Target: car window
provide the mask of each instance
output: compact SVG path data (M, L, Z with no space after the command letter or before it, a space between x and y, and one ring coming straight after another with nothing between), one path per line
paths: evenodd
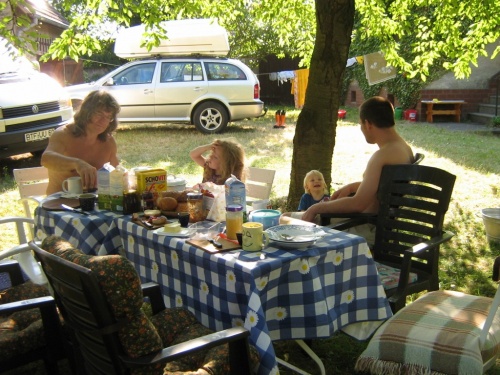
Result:
M138 64L130 67L122 71L113 77L115 85L122 85L143 84L147 84L152 82L152 80L156 63L148 63L144 64Z
M206 62L205 65L207 72L208 80L246 80L247 78L244 72L238 67L231 64L215 62Z
M167 82L195 81L203 81L203 73L201 63L197 62L163 62L161 69L161 75L160 82L164 83Z

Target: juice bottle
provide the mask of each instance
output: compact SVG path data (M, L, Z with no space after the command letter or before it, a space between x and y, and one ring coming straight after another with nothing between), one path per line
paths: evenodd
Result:
M243 206L238 204L230 205L226 206L226 234L229 239L236 240L237 238L236 233L242 231L243 217Z

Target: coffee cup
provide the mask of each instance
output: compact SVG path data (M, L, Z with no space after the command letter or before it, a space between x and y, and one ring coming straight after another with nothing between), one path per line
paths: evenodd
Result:
M186 228L188 227L189 223L189 219L190 217L189 212L180 212L176 215L178 215L178 219L181 226L181 227Z
M77 176L73 176L75 177L70 177L67 179L63 181L62 186L63 191L70 194L82 194L83 192L81 177Z
M97 200L97 195L92 193L86 193L84 194L80 194L79 197L80 208L84 211L93 211L95 208L95 204Z
M258 251L262 250L263 246L267 246L269 243L269 236L267 232L264 232L262 223L252 222L248 222L242 224L242 249L246 251Z

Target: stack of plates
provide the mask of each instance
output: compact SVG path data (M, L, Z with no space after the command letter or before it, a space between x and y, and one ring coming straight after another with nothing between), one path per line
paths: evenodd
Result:
M314 244L315 242L326 234L321 228L303 225L279 225L267 229L266 232L269 234L270 240L274 242L279 248L294 249L304 249Z

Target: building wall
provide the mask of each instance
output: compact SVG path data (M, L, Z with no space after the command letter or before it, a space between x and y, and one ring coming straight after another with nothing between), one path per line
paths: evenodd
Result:
M361 89L357 80L353 80L350 84L347 90L346 98L344 102L344 106L351 107L358 107L365 101L364 95ZM382 87L378 95L387 99L396 107L399 106L399 102L397 100L393 95L388 92L386 87Z
M420 98L416 107L418 121L425 121L426 117L426 105L421 103L422 100L431 100L435 98L442 100L464 100L465 102L462 107L461 116L461 121L466 121L469 113L478 112L479 104L489 102L490 96L495 96L497 91L498 77L492 77L489 82L489 87L474 89L469 88L465 89L425 89L420 91ZM353 81L349 86L344 105L352 107L359 107L365 99L357 81ZM379 94L381 96L389 99L396 108L399 105L398 100L388 93L386 88L383 88ZM451 116L437 116L437 121L451 119Z

